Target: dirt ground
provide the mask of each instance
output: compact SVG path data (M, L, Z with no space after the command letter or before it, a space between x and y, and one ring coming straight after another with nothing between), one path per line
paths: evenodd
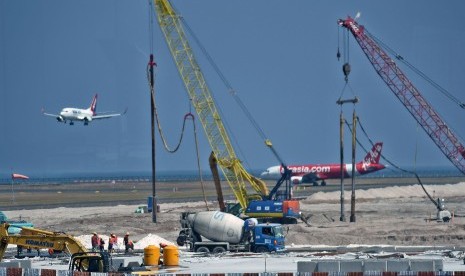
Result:
M314 193L301 201L301 210L310 218L309 225L301 222L295 225L289 225L286 241L287 245L393 245L464 246L465 232L465 182L454 184L430 185L426 186L430 194L439 197L445 198L445 207L455 215L450 223L436 222L436 207L426 196L419 185L356 190L355 222L350 222L351 210L350 198L352 191L345 191L344 213L346 222L340 221L341 212L340 191L326 192L322 191ZM179 220L180 212L206 210L205 201L178 203L160 203L160 211L156 216L157 223L152 222L152 213L136 213L137 205L121 205L89 207L62 207L47 209L27 209L4 211L9 218L22 218L33 222L36 228L63 232L76 236L89 234L95 231L101 234L108 235L114 233L121 237L128 231L134 241L142 239L149 234L156 235L175 243L179 228ZM218 205L216 201L208 201L209 209L216 210Z

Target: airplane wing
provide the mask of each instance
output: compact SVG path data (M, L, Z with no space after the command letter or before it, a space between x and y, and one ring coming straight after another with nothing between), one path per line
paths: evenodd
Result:
M42 114L47 116L58 117L61 115L47 113L43 112Z
M127 113L127 107L124 112L120 113L107 114L107 112L103 112L95 115L92 117L92 120L103 119L114 117L121 116Z
M41 111L43 115L55 117L55 118L61 116L57 114L46 113L43 107Z

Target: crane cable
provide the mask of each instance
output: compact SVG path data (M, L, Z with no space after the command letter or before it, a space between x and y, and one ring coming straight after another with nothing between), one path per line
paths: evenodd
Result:
M276 150L272 146L270 141L265 134L263 130L259 125L243 102L235 90L220 69L213 59L206 50L206 49L202 44L193 31L189 26L185 20L181 16L181 20L184 25L189 33L193 38L195 42L199 47L203 54L223 83L228 90L228 91L233 98L241 109L249 121L255 129L259 135L265 142L265 143L271 150L280 163L284 164L283 160Z
M158 109L155 103L155 89L151 81L150 68L154 64L156 68L156 63L152 64L149 62L147 65L146 70L147 78L150 89L152 96L153 101L155 118L159 134L160 134L165 150L171 153L175 153L179 149L182 142L185 130L186 121L188 117L193 116L190 112L185 115L184 118L181 132L179 140L177 145L172 149L169 147L165 137L162 130L161 125L159 120ZM154 11L151 0L148 0L149 6L149 26L150 46L151 54L153 51L153 11ZM155 72L153 76L156 76Z
M418 181L422 188L425 193L428 197L433 203L439 211L441 207L432 197L427 191L418 175L415 171L410 171L402 168L390 161L384 154L380 153L381 158L387 163L399 170L406 173L414 175ZM357 120L361 129L365 136L373 148L374 144L372 140L368 135L361 122L359 117L357 115ZM357 144L366 152L364 153L368 153L368 150L362 145L360 141L356 137ZM345 122L346 124L352 133L352 129L350 125L346 120Z
M184 116L182 128L180 136L178 143L174 149L170 149L163 133L161 125L159 120L158 111L155 101L155 91L154 87L151 82L150 69L151 65L149 61L146 68L148 82L152 96L151 99L155 102L153 102L155 118L158 130L164 146L165 150L171 153L175 153L179 149L182 142L185 130L186 121L189 119L192 119L193 128L196 151L196 155L197 165L203 196L207 211L209 210L204 184L201 168L200 162L200 158L198 142L195 120L194 116L191 112L191 110ZM149 23L150 49L153 53L153 14L154 9L152 5L152 1L148 0L149 6ZM191 106L189 104L189 109Z
M347 35L347 40L343 33L343 42L344 62L343 69L345 77L345 84L341 92L340 100L347 86L348 86L353 94L353 91L348 82L348 74L350 72L350 64L348 68L344 67L349 64L349 34L348 30L344 30ZM392 166L399 170L409 174L413 174L416 178L427 196L431 200L438 210L442 209L441 208L440 204L435 201L427 191L418 175L415 171L409 171L401 168L389 160L382 154L380 153L382 159ZM449 95L449 98L454 99L458 103L460 107L465 108L465 105L461 103L449 93L444 89L430 79L426 77L427 76L417 69L417 71L421 72L425 79L429 81L433 86L441 88L440 91L445 91L444 95ZM372 35L365 29L365 32L369 35L381 45L403 62L407 63L403 58L388 47L378 39ZM369 141L373 148L374 144L363 127L359 117L357 115L357 120L362 131ZM357 144L368 154L368 151L361 143L357 137L356 139ZM350 131L352 133L351 125L348 121L344 119L344 120ZM338 33L338 51L337 55L338 61L340 57L339 48L339 31ZM410 65L411 68L416 68ZM341 113L342 111L342 104L341 106ZM347 73L346 69L349 70Z
M197 134L196 128L195 119L194 115L190 112L187 115L186 113L185 119L187 116L190 117L192 119L194 135L195 144L196 150L197 162L197 166L200 179L201 186L203 197L206 207L207 211L209 211L209 208L207 200L206 195L201 169L200 160L199 156L200 156L198 143Z
M368 35L383 48L398 60L404 64L414 72L425 80L429 83L440 92L448 98L453 102L463 109L465 109L465 103L462 102L456 97L429 77L423 72L410 63L402 56L396 52L379 39L370 33L365 29L365 33Z
M246 156L242 150L242 149L239 143L237 142L238 140L235 135L228 123L224 118L226 118L223 113L221 107L217 103L216 107L221 116L224 125L227 130L228 134L231 138L231 140L234 144L235 148L240 154L240 155L245 163L250 167L250 165L247 160ZM207 59L211 59L211 58L208 53L202 45L199 40L195 35L192 30L187 23L182 17L181 20L186 29L189 33L194 39L194 40L202 50L202 51L207 58ZM211 96L215 102L215 103L219 102L215 99L213 94L211 94Z
M163 143L165 150L171 153L174 153L179 149L182 142L185 130L186 121L189 116L190 112L188 113L184 116L182 128L178 143L177 144L173 149L170 148L163 133L161 125L159 121L159 119L158 110L154 102L154 111L157 127ZM150 81L150 69L149 71L150 64L148 64L147 67L147 75L148 77L150 90L153 96L153 99L155 99L155 90Z
M196 154L197 166L201 185L204 201L206 205L207 210L209 210L206 195L203 178L201 170L200 161L200 156L199 151L197 134L195 121L194 116L190 111L184 115L183 123L181 133L177 144L172 150L169 146L163 133L161 125L159 119L158 110L154 101L154 110L155 118L158 130L165 149L167 151L170 153L175 153L179 149L182 142L185 131L186 122L188 119L192 119L194 135ZM153 95L153 99L155 99L155 89L151 84L150 77L148 73L149 79L149 84L151 92ZM146 67L149 68L150 64ZM146 71L149 72L149 70Z

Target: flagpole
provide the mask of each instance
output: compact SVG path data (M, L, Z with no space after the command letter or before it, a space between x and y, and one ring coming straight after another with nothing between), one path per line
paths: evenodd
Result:
M14 187L14 179L12 176L11 183L12 199L12 204L15 204L15 200Z
M25 175L16 173L12 173L11 178L11 185L12 195L12 199L13 205L15 202L14 185L14 179L18 178L19 179L29 179L29 177Z

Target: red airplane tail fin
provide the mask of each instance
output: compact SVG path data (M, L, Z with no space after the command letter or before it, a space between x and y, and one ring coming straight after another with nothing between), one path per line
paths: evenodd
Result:
M89 108L92 112L94 116L96 113L97 104L97 100L98 94L95 94L94 98L93 99Z
M379 164L379 161L381 156L381 152L383 144L382 142L378 142L374 144L370 152L368 152L363 161L364 163Z

